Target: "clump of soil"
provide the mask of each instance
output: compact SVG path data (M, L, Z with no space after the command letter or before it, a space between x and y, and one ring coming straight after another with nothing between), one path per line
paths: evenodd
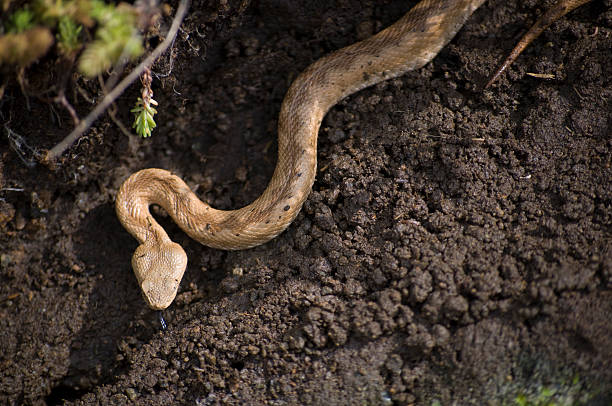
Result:
M186 248L190 262L176 301L165 313L170 328L160 332L156 314L146 308L130 269L130 258L136 244L115 219L113 203L119 185L132 171L153 166L175 171L216 208L238 208L261 194L275 166L276 118L285 91L298 73L322 55L366 37L392 23L413 5L402 1L227 1L195 2L173 49L153 70L170 75L154 83L159 125L151 139L129 139L106 117L53 168L25 166L18 152L51 147L71 130L68 113L40 98L23 96L17 84L6 89L0 113L14 143L4 134L0 140L0 348L0 399L3 404L423 404L467 404L502 403L549 393L576 403L609 404L612 399L612 155L610 98L612 94L612 16L609 0L585 5L543 33L492 90L480 90L490 73L538 14L553 3L491 1L481 7L435 60L423 68L348 97L327 115L320 133L318 178L310 197L292 227L270 243L243 252L225 252L202 247L183 234L161 210L156 214L175 240ZM127 124L138 89L131 89L118 103L118 118ZM32 87L49 81L46 60L26 71ZM73 101L82 116L93 106L78 95ZM545 80L528 76L529 72L552 74L556 79Z

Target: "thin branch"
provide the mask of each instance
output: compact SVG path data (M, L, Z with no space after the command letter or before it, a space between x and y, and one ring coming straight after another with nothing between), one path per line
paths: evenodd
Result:
M48 151L43 160L48 163L52 162L60 156L80 137L90 128L93 123L142 73L145 69L153 64L157 58L161 56L172 43L185 16L189 5L189 0L182 0L165 39L157 48L111 91L105 97L94 109L90 114L81 121L67 137L54 147Z
M108 113L111 119L120 130L125 136L129 137L133 135L123 124L118 118L116 115L117 111L116 110L116 104L111 104L113 105L109 106Z
M76 112L72 105L69 103L65 96L65 93L63 89L58 92L58 94L54 99L54 101L62 105L69 113L73 121L75 126L77 126L78 125L80 121Z

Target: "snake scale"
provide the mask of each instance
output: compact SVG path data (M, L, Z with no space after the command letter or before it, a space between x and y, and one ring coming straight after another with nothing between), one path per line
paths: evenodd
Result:
M210 247L231 250L246 249L265 243L286 229L298 214L314 183L316 172L318 130L327 111L343 98L364 88L421 67L430 61L452 39L468 18L485 0L423 0L395 23L372 37L334 52L318 60L300 74L290 87L283 101L278 122L278 162L267 188L254 202L240 209L225 211L215 209L200 200L182 179L163 169L144 169L130 176L121 186L116 199L116 213L121 223L140 243L132 258L132 266L146 302L153 310L162 310L169 306L174 299L187 264L187 256L181 246L171 241L167 234L151 215L148 207L154 203L164 208L178 225L193 239ZM555 19L589 0L561 0L561 10L547 19Z

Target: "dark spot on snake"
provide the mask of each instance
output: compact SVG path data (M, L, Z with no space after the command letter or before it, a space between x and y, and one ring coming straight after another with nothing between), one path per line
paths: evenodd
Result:
M264 223L267 224L271 223L270 222L270 220L268 220Z
M298 173L297 176L298 178L302 176L302 173Z
M290 209L290 205L286 205L283 209L284 211L288 211Z
M238 233L234 235L237 237L238 237L241 235Z

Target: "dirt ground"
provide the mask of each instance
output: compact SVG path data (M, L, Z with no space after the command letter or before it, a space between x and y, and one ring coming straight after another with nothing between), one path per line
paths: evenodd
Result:
M163 78L154 80L159 125L151 139L127 138L107 115L53 168L25 165L32 151L53 147L72 129L67 111L40 96L52 81L61 82L55 59L44 60L28 70L29 97L12 81L0 103L3 127L0 142L0 404L100 404L449 405L518 404L524 400L553 398L560 404L612 405L612 57L612 1L596 0L551 26L489 91L481 85L521 34L552 2L491 0L476 12L453 41L426 67L363 91L341 102L326 117L320 130L318 179L300 215L284 234L263 246L236 253L205 248L186 237L160 209L157 218L186 249L190 262L175 303L164 313L169 327L161 332L156 314L145 306L129 264L136 243L117 221L112 204L120 184L131 172L148 167L166 168L182 176L204 200L221 209L242 207L263 192L276 162L276 120L283 95L294 77L320 56L373 34L400 17L415 2L396 0L364 1L212 0L193 3L170 59L167 54L153 70ZM83 92L68 82L66 94L83 117L101 97L94 84L78 82ZM117 102L117 118L130 127L129 110L139 92L137 84ZM535 78L527 73L553 74L555 79Z

